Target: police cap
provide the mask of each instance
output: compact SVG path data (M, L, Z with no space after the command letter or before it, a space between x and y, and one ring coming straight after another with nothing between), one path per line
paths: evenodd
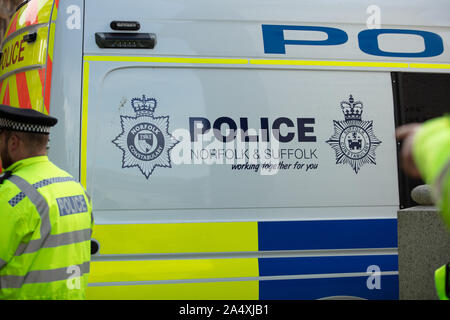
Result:
M5 129L14 131L18 131L31 133L50 134L50 128L54 126L57 122L57 119L32 109L17 108L5 105L0 104L0 129Z

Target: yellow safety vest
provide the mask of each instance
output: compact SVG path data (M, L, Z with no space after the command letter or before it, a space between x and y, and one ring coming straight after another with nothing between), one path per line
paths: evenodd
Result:
M90 244L93 222L91 202L84 189L73 177L50 162L46 156L39 156L18 161L5 170L9 175L0 186L0 299L85 299L90 263Z
M414 140L414 146L413 150L416 163L426 183L431 185L436 198L437 204L441 211L442 216L447 226L450 227L450 114L428 121L427 121L418 132ZM435 276L436 288L440 299L448 300L450 295L450 281L449 266L445 265L435 271Z

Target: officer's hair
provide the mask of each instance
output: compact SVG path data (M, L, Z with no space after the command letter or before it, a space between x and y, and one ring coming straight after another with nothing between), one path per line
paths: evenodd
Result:
M39 154L46 151L47 145L48 145L49 135L47 134L33 133L13 131L6 131L6 141L14 134L19 137L19 138L24 144L31 156L32 155Z

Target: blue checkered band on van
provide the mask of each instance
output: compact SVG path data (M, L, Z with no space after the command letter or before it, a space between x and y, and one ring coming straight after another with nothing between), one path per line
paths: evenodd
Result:
M60 216L64 216L74 214L86 212L88 211L87 205L85 199L83 195L79 195L75 196L58 198L56 198L59 210Z

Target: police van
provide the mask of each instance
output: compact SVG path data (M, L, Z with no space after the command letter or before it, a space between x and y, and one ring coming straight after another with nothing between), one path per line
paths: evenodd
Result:
M345 1L241 0L217 1L195 0L183 1L33 0L24 2L13 15L3 42L0 72L0 103L37 110L60 119L50 136L49 159L79 179L92 198L96 223L92 241L92 257L87 298L91 299L299 299L351 298L360 299L399 299L397 231L397 210L405 203L411 183L399 172L395 126L448 110L449 61L450 3L446 1L381 1L351 0Z

